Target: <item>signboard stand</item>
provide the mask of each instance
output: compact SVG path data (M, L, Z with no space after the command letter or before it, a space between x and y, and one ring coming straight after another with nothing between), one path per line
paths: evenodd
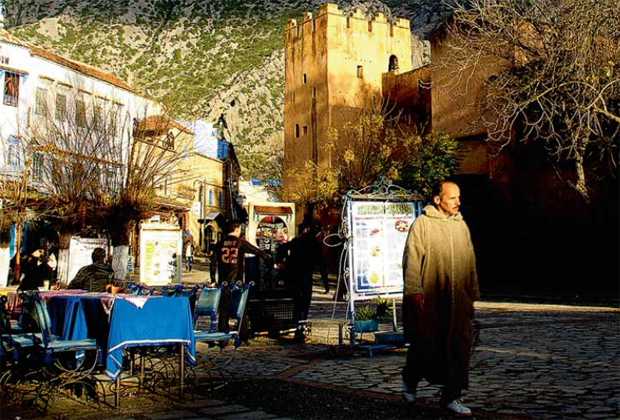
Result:
M394 186L383 187L379 192L380 187L374 186L374 190L368 193L347 194L345 203L344 228L346 240L345 249L348 254L348 265L344 274L349 287L348 318L349 322L351 347L356 347L356 334L362 332L355 319L356 303L380 298L392 301L392 331L397 332L397 324L395 298L402 296L404 288L402 265L402 257L409 229L415 218L422 213L422 197L406 193L398 187ZM397 189L392 193L391 188Z
M182 252L182 234L178 226L164 223L142 223L140 226L140 282L149 286L163 286L172 283L181 283Z

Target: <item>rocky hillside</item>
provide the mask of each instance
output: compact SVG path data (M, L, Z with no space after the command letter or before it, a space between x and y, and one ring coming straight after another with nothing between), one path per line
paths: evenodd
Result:
M23 39L67 57L90 64L117 75L144 95L164 102L178 120L200 119L219 123L226 138L234 143L246 177L260 175L261 164L276 150L281 150L283 142L283 101L284 79L283 29L287 18L301 18L302 12L315 10L325 0L216 0L200 2L189 0L7 0L3 3L7 29ZM343 10L348 11L359 8L369 15L377 11L411 20L415 40L423 39L440 18L441 6L435 0L414 0L358 1L336 1ZM413 60L421 65L427 58L422 47Z

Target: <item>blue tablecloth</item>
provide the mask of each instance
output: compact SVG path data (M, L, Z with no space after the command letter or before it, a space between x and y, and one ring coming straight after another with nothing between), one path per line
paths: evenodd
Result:
M86 338L95 338L103 353L106 373L113 380L122 372L122 350L127 347L140 346L184 345L186 361L191 364L195 363L195 346L190 303L188 297L142 297L147 302L140 308L117 295L85 294L76 296L55 296L50 298L48 307L52 324L52 332L64 340L78 340ZM114 299L110 316L104 311L103 299Z
M115 298L110 320L110 328L105 365L107 376L114 380L122 371L122 350L127 347L142 346L183 345L188 363L195 364L195 346L192 320L189 301L187 297L152 297L148 299L142 309L123 299Z
M114 299L111 294L91 293L74 296L54 296L49 299L48 308L51 320L51 332L56 335L62 340L81 340L87 338L94 338L104 354L106 350L109 331L109 317L104 307L103 301Z

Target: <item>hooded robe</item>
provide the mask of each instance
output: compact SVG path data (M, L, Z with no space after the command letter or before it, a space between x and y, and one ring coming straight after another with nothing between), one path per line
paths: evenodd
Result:
M403 308L403 320L405 337L421 360L416 360L416 365L421 375L431 383L447 385L460 389L466 389L468 385L470 356L473 342L472 322L474 311L473 302L479 299L479 292L474 251L469 230L460 213L449 217L445 215L433 205L428 205L423 210L422 215L415 220L409 232L403 256L404 291ZM424 307L421 313L416 312L412 298L412 294L422 294L424 298Z

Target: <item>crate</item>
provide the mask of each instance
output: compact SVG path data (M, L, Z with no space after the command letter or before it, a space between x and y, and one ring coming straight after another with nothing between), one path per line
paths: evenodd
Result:
M250 323L250 331L255 332L271 332L284 330L294 328L297 326L299 320L294 319L295 309L295 303L293 297L288 298L268 299L250 299L248 302L247 312Z

